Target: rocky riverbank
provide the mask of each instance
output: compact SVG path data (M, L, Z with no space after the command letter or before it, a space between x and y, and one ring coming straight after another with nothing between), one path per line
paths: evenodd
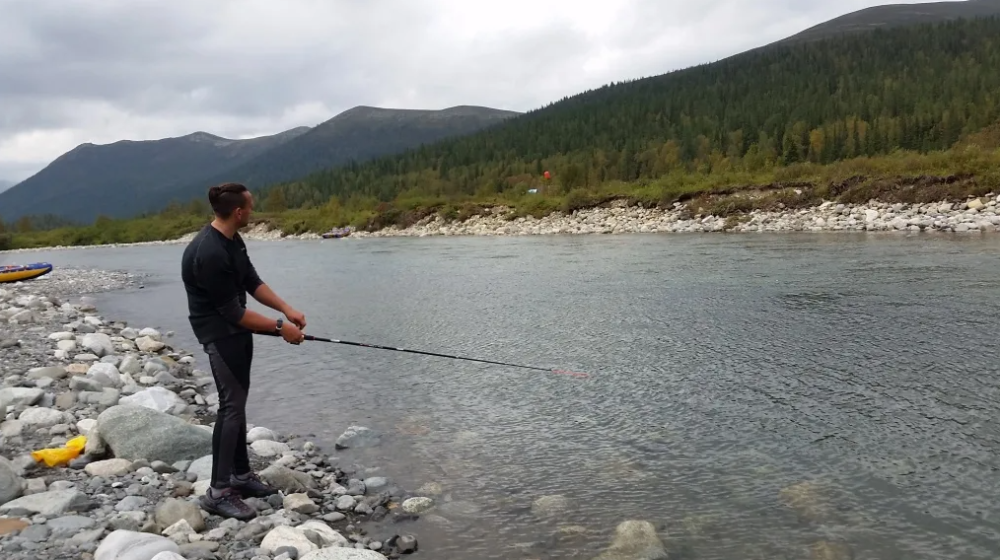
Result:
M700 214L678 202L668 209L626 205L626 201L617 201L606 206L578 210L571 213L556 212L541 218L527 217L508 219L511 208L496 207L463 221L442 219L438 214L432 214L408 227L391 226L374 232L356 231L346 238L453 236L502 236L728 232L732 233L779 232L908 232L971 233L1000 231L1000 196L990 194L959 203L941 202L921 204L890 203L873 201L866 204L846 204L827 202L809 208L768 211L757 210L727 215ZM262 222L240 233L244 239L254 241L301 240L322 239L317 233L289 235ZM188 243L196 233L191 233L176 239L128 244L47 247L43 250L121 247L139 245L164 245ZM19 249L5 252L37 251L43 249Z
M510 209L501 207L461 222L447 222L436 215L430 216L407 228L390 227L374 232L356 232L350 237L437 236L509 236L571 234L683 233L716 232L836 232L840 231L911 232L1000 232L1000 196L991 195L961 203L902 204L898 203L843 204L826 202L811 208L771 212L756 210L748 213L723 216L692 214L692 210L679 202L671 209L645 208L618 202L605 207L586 209L567 214L558 212L542 218L524 217L509 220L504 216Z
M283 492L266 500L248 499L259 515L246 523L203 513L195 500L206 491L211 470L211 436L219 399L210 373L196 368L195 358L166 344L170 337L149 328L136 328L102 317L89 299L78 296L85 291L125 285L132 280L126 275L76 271L76 277L66 274L0 288L0 542L0 557L9 560L47 559L102 560L379 560L416 552L416 537L398 531L397 522L412 519L434 503L433 499L407 493L384 478L353 465L344 465L309 441L277 434L265 427L248 427L251 461L262 478ZM365 427L350 426L337 441L338 449L376 444L379 436ZM112 282L96 282L97 275L117 278ZM69 451L82 437L83 449Z

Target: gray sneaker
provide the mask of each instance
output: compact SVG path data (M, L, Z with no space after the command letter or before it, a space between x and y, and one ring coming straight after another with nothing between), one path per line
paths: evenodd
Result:
M248 498L252 497L259 498L264 498L278 493L278 490L268 485L261 480L257 474L251 472L244 481L232 476L230 480L230 487L237 492L243 498Z
M240 520L248 520L254 518L257 514L256 510L244 502L237 491L232 488L223 489L218 497L213 497L211 487L199 500L201 508L210 513L229 518L234 518Z

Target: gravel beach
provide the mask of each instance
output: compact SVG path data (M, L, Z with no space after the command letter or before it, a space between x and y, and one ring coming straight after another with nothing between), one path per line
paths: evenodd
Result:
M888 203L873 201L866 204L844 204L828 202L809 208L771 212L756 210L739 216L723 217L708 215L691 217L686 206L678 202L670 209L626 205L625 201L612 202L606 207L583 209L570 213L556 212L542 218L523 217L510 220L503 216L511 209L504 207L494 208L463 221L446 221L435 213L406 228L392 226L372 232L354 231L346 240L375 237L500 236L701 233L855 232L918 233L975 233L1000 231L1000 196L991 194L963 202L939 202L923 204ZM240 232L245 240L262 241L320 239L316 233L287 235L262 223ZM187 243L195 234L191 233L177 239L130 244L49 247L44 249L75 249ZM18 249L4 252L28 252L42 249Z
M130 274L64 269L34 281L0 285L0 542L0 556L6 560L52 559L121 560L243 559L250 560L376 560L415 554L418 540L400 529L434 503L432 499L406 493L384 478L365 474L365 469L342 463L308 440L277 434L266 427L247 427L251 459L260 477L282 491L266 500L248 499L259 515L248 522L227 520L202 512L195 499L206 491L211 469L212 425L219 401L210 371L200 370L191 354L169 347L170 334L103 318L84 294L121 288L142 281ZM335 447L341 449L378 444L377 434L362 426L346 426ZM50 466L33 452L45 449L67 453L67 442L78 443L83 435L86 443L76 456Z
M686 205L678 203L671 209L628 206L621 200L606 207L579 210L569 214L558 212L539 219L526 217L509 220L502 215L509 209L499 208L461 222L446 222L436 215L426 218L407 228L390 227L374 232L355 232L347 239L365 237L486 236L569 235L656 233L700 233L723 232L737 233L816 232L936 232L941 233L1000 232L1000 196L990 195L960 203L943 202L923 204L882 203L873 201L867 204L845 204L826 202L811 208L770 212L756 210L739 216L723 217L709 215L689 217Z

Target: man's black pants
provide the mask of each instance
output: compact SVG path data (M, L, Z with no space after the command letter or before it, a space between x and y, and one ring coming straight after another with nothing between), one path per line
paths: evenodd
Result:
M235 335L204 345L208 357L219 395L219 409L213 435L213 459L211 486L218 489L230 487L230 474L241 475L249 473L251 469L248 455L246 437L247 430L245 409L250 383L250 373L253 350L253 335L249 332Z

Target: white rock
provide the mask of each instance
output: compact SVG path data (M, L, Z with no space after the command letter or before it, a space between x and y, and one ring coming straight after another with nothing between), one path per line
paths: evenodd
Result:
M67 339L65 340L59 340L57 343L57 349L65 353L75 350L77 347L77 342L72 339Z
M65 416L63 412L55 409L40 407L32 407L23 411L17 419L27 428L31 430L42 428L47 428L65 422Z
M159 552L149 560L186 560L186 558L177 553L170 551Z
M130 460L118 458L114 458L88 463L84 468L85 472L91 476L110 477L122 476L130 472L132 464Z
M147 336L136 338L135 343L140 351L150 353L155 353L165 348L165 344Z
M114 353L114 346L109 336L103 333L86 333L81 340L81 345L99 358Z
M17 387L5 387L0 390L0 412L3 412L5 406L30 406L34 405L40 401L45 393L40 388Z
M300 531L295 528L284 525L278 525L266 534L259 547L268 553L272 553L278 548L284 546L289 546L296 549L300 558L307 553L318 549L319 548Z
M283 506L285 510L292 511L302 514L311 514L319 511L320 507L311 500L305 493L294 493L285 496L283 500Z
M213 465L213 455L206 455L191 462L186 472L195 474L197 478L196 481L209 480L211 476Z
M144 560L151 559L161 552L169 552L180 554L179 546L169 538L153 534L133 531L115 530L106 536L94 553L94 560Z
M96 427L97 423L95 419L88 418L80 420L76 423L77 429L79 434L86 436L90 435Z
M336 500L335 506L337 510L346 511L353 509L355 506L355 501L353 496L347 495L342 495Z
M273 441L277 439L276 433L264 427L254 427L247 432L247 441L250 443L263 440Z
M178 405L186 405L185 401L175 393L163 387L158 386L155 386L140 390L131 395L126 396L121 398L119 403L146 407L161 412L168 412Z
M48 517L60 516L70 511L78 510L83 506L89 504L89 500L86 494L74 489L61 489L57 485L60 481L54 481L48 491L23 496L0 505L0 514L7 514L11 511L25 510L34 514L38 514Z
M102 362L97 362L90 366L86 373L87 377L91 378L96 380L106 387L117 388L122 386L122 380L120 372L113 364Z
M31 323L35 321L35 317L31 310L20 310L11 315L8 322L11 323Z
M163 530L162 534L166 536L174 538L175 540L188 541L189 536L196 533L187 519L182 518ZM184 537L179 539L176 537Z
M75 340L76 335L72 332L64 331L56 332L48 335L48 339L55 341Z
M401 508L405 513L414 514L420 513L431 509L434 505L434 500L427 497L414 497L406 500L402 503Z
M17 420L6 420L0 424L0 436L7 437L17 437L23 434L24 430L24 424Z
M161 333L155 329L147 327L142 329L138 333L139 337L146 337L158 342L161 341L162 337Z
M258 455L262 457L272 457L284 455L291 451L289 446L285 443L268 440L258 440L250 444L251 449Z
M124 356L119 366L121 372L131 375L135 375L141 372L142 366L138 358L134 354L129 354Z
M349 547L351 545L347 538L340 533L323 522L318 520L310 520L297 527L299 531L308 536L310 531L318 537L315 540L323 547Z

